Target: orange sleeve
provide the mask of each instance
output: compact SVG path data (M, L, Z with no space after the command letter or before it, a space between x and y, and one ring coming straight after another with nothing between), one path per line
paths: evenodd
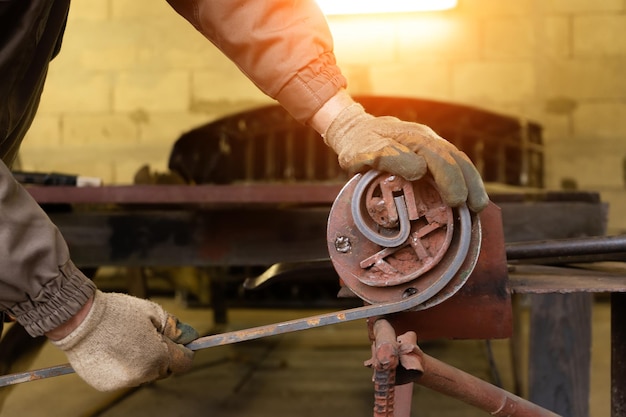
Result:
M319 108L338 91L346 86L346 80L337 65L333 49L333 40L325 17L313 0L301 1L295 0L168 0L174 9L189 21L241 69L244 74L266 94L275 99L300 122L306 123Z

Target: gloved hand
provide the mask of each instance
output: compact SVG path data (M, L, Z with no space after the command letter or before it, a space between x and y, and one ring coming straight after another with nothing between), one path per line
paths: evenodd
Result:
M340 166L352 173L360 172L368 167L401 176L410 181L419 179L429 171L433 177L444 201L450 206L457 206L467 201L469 208L477 213L487 206L489 200L480 175L466 154L438 135L429 127L416 123L402 121L394 117L376 117L366 113L360 104L355 103L344 108L331 123L323 136L326 143L338 154Z
M147 382L166 377L171 374L185 372L192 367L193 352L182 345L198 338L197 332L191 327L178 321L175 317L164 311L162 307L153 302L123 294L111 293L104 293L98 290L95 294L92 307L87 316L79 326L64 338L52 343L64 351L77 374L90 385L101 391L110 391L120 388L136 386Z

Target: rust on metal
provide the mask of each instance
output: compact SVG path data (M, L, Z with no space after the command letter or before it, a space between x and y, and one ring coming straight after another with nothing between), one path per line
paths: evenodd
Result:
M0 387L28 382L70 374L75 372L69 364L62 364L55 366L42 369L19 373L1 376L0 377Z
M483 410L494 416L505 417L558 417L558 415L529 401L510 393L483 380L444 363L422 352L425 372L415 382L423 386L452 397Z
M191 185L127 185L96 187L82 187L60 186L56 187L36 186L25 187L39 204L102 204L147 205L190 204L280 204L284 203L317 204L331 204L344 184L340 183L303 184L256 183L250 184L216 185L209 184Z
M424 353L417 344L417 335L411 331L396 338L396 330L385 318L380 318L372 324L373 332L372 358L365 363L375 369L375 400L374 417L384 417L393 416L395 386L385 385L394 379L398 365L416 368L417 372L413 374L413 382L464 402L498 417L558 417L558 415L546 409L436 359ZM410 404L398 404L405 414L410 410ZM405 401L410 402L411 397L406 395Z
M334 202L328 219L327 244L333 265L344 285L365 301L372 304L394 301L416 294L424 299L419 309L429 308L446 300L462 287L471 273L479 252L481 236L480 220L464 206L453 210L444 204L432 182L427 178L409 183L401 181L394 177L392 191L403 190L404 196L393 196L395 208L384 210L397 212L400 228L403 223L402 218L406 215L410 221L410 229L405 242L395 246L395 236L401 235L397 227L390 229L384 227L385 222L368 214L367 205L378 205L388 206L388 202L380 203L385 197L393 193L384 190L385 175L371 171L362 176L358 175L346 184ZM394 244L385 245L388 236L393 236ZM405 207L402 214L399 200Z
M421 341L442 338L467 339L482 339L505 338L512 336L512 317L511 292L509 287L507 262L505 250L501 211L496 205L492 203L480 213L480 222L482 226L482 238L476 264L466 283L453 295L442 303L420 311L406 311L387 318L399 334L411 331L418 332Z
M395 333L392 327L385 320L381 319L375 322L373 326L374 338L372 345L372 358L365 362L365 366L371 367L374 372L373 378L374 386L374 417L394 417L395 383L396 369L399 363L399 353Z
M364 254L373 250L373 255L365 257L359 264L360 269L354 272L360 281L371 286L392 286L406 283L426 273L438 264L449 248L454 231L454 220L452 209L444 203L431 180L425 179L411 183L399 177L379 173L366 184L363 195L359 195L356 190L351 199L351 205L359 204L366 208L366 214L352 208L353 220L357 228L369 220L381 235L395 229L399 222L412 222L403 243L396 247L377 247L375 241L362 250ZM406 219L400 218L401 211L396 201L401 202L406 208ZM397 200L393 195L402 191L403 199ZM359 182L367 180L365 175ZM365 239L370 237L364 233ZM341 209L337 205L335 210ZM356 213L359 219L354 218Z

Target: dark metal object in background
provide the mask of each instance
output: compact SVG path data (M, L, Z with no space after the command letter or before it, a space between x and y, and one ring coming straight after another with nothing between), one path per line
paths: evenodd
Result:
M53 187L36 186L27 188L31 195L42 205L64 204L115 204L137 208L159 205L164 206L192 206L196 209L206 206L216 205L293 204L330 204L342 187L342 183L332 184L237 184L225 186L207 184L190 186L184 185L143 185L100 187L86 187L80 188L63 186Z
M57 173L44 173L36 172L14 171L12 173L17 181L23 184L33 184L51 186L76 186L77 184L78 175Z
M626 235L620 235L616 236L605 236L549 240L526 242L508 243L506 246L507 260L511 261L526 261L530 260L536 263L542 263L559 264L605 260L626 260Z
M270 105L224 117L190 130L177 140L170 155L169 168L190 183L197 184L215 183L226 184L241 182L344 182L349 179L339 166L334 152L324 144L317 132L297 122L279 105ZM543 184L543 149L541 125L469 106L422 99L363 95L354 97L370 114L384 116L394 116L403 120L427 125L467 154L479 170L484 181L510 185L541 188Z

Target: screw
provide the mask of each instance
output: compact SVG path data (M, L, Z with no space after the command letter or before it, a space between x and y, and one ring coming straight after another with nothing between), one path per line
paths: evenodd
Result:
M342 236L338 236L335 240L335 247L338 252L342 253L346 253L350 251L351 249L351 243L348 237Z

